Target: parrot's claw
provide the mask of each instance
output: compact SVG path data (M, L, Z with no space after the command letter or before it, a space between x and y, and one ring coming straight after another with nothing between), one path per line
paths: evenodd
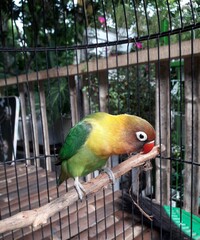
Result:
M110 180L111 180L114 185L115 181L115 178L114 174L110 168L106 167L102 169L102 172L108 173L106 174L108 175Z
M74 179L74 186L78 194L81 201L82 201L83 197L83 194L82 193L86 194L84 193L86 192L83 186L79 181L79 179L80 178L76 177Z

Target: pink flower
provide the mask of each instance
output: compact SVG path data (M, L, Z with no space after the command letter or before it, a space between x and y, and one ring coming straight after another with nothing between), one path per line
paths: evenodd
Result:
M136 48L141 49L142 49L142 43L140 42L135 42L135 44Z
M103 16L99 16L98 19L99 22L103 25L105 25L105 18Z

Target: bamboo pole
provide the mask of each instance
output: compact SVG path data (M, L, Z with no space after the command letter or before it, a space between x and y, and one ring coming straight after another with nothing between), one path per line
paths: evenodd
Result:
M99 97L100 107L100 111L104 112L108 112L108 70L104 70L106 71L100 71L102 72L98 73L99 77Z
M43 135L44 149L46 160L45 158L46 164L46 169L50 171L52 170L50 154L50 150L49 135L48 124L46 108L46 101L44 87L43 82L39 82L39 89L40 103L41 119Z
M82 75L82 83L83 81L82 90L83 106L83 115L86 116L90 114L90 107L89 100L88 91L87 89L89 86L88 80L89 76L87 75Z
M38 130L37 121L35 105L35 99L34 88L34 84L32 81L29 86L29 92L30 102L31 118L32 122L33 138L33 148L35 156L34 165L37 165L35 166L40 167L39 150L39 145Z
M70 190L70 191L49 203L41 207L34 209L20 212L15 215L0 221L0 233L3 233L7 231L13 230L24 227L29 226L37 227L46 223L47 223L48 219L58 212L59 212L66 208L73 203L78 200L78 195L75 189ZM149 153L145 154L139 153L131 157L125 161L116 166L112 170L114 175L116 179L118 178L135 167L143 165L147 161L156 157L160 152L165 150L165 148L162 144L161 146L155 146ZM92 179L88 182L83 184L87 196L96 193L110 183L110 179L106 173L101 173L100 175Z
M75 78L74 76L70 76L69 79L69 83L70 99L71 116L72 120L72 126L73 126L79 121L78 110L78 105L77 96L78 96L76 84Z
M21 108L20 106L21 112L22 126L22 130L24 143L24 147L26 162L27 165L31 164L30 157L30 151L29 138L29 134L27 124L27 120L26 115L27 117L26 110L26 102L24 90L24 86L25 85L21 84L19 86L19 92L20 100Z
M162 142L166 147L166 151L162 154L161 158L157 158L156 161L156 198L157 202L161 202L161 204L169 205L170 195L170 161L163 161L160 159L163 157L170 157L170 100L169 69L169 61L165 61L156 66L157 75L156 86L156 133L157 143Z
M200 177L200 167L192 164L195 163L200 164L200 157L199 155L200 143L200 86L199 81L200 83L200 58L195 56L193 63L191 58L186 58L184 62L185 89L185 134L186 132L185 141L185 160L190 163L184 163L184 209L187 211L193 211L194 214L198 214L199 210L200 183L199 179Z

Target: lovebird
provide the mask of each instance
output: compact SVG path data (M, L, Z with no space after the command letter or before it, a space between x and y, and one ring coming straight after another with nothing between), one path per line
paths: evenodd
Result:
M152 125L145 120L137 116L125 114L113 115L103 112L97 112L87 116L73 127L69 132L65 139L64 143L59 152L57 164L61 164L61 173L58 182L58 186L63 183L67 178L74 178L74 185L81 200L82 200L84 189L82 185L79 181L79 177L85 176L90 173L94 172L96 170L101 170L105 165L109 157L113 155L128 154L135 152L142 151L145 153L149 152L154 146L155 135L155 131ZM114 182L112 171L106 168L105 170L109 175Z

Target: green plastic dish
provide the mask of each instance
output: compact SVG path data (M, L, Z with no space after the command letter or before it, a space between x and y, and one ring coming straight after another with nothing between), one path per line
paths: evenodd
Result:
M191 223L192 225L192 239L196 240L200 240L200 218L195 215L188 212L182 209L174 207L166 206L165 204L164 208L168 216L171 217L172 221L188 236L190 237L191 235Z

